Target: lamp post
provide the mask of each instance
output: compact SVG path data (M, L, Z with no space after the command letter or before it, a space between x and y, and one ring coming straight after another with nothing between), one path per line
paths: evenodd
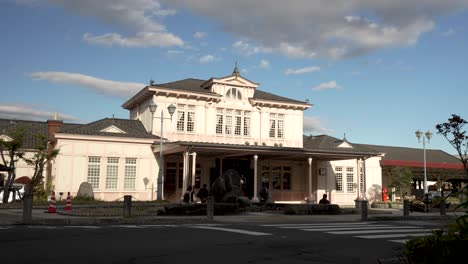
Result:
M428 194L427 180L426 161L426 146L425 148L426 142L429 143L432 136L433 135L432 132L428 131L425 133L424 133L419 130L415 132L415 134L418 139L418 143L421 143L421 136L422 138L423 149L424 161L424 194Z
M163 137L164 119L168 119L172 120L172 117L176 109L176 105L172 104L167 107L167 109L171 117L169 118L164 118L164 109L161 110L161 114L160 118L161 122L160 131L160 149L159 168L157 182L157 200L161 200L163 199L162 195L163 175ZM154 117L154 114L157 108L157 104L155 104L152 100L149 105L149 109L152 114L153 119L158 117ZM152 133L153 125L153 121L152 119L151 126L151 131Z

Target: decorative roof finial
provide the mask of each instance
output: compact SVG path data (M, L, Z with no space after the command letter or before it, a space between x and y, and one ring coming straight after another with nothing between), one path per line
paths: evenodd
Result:
M346 133L344 133L343 141L347 141L346 137Z
M240 75L239 71L237 67L237 60L235 63L235 67L233 71L232 76L234 76L238 77Z
M310 103L309 98L306 98L305 102L308 104Z
M151 86L154 86L155 83L153 79L151 78L149 82L150 87Z

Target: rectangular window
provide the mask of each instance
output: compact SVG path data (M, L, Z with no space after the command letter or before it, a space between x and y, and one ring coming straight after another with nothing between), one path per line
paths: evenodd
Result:
M362 192L366 191L364 189L363 174L363 169L362 164L361 162L360 173L360 191Z
M217 109L216 130L216 134L223 134L223 120L224 114L223 109Z
M338 191L342 192L343 190L343 172L342 174L343 168L341 167L335 167L335 187L336 191Z
M178 104L177 109L178 116L177 117L177 131L183 132L184 131L185 117L185 105L181 104Z
M271 138L275 138L276 136L276 114L270 114L270 126L269 135Z
M99 188L100 174L100 157L88 157L88 171L87 182L91 184L91 185L94 189L98 189Z
M278 114L277 127L277 137L280 138L284 138L284 115L282 114Z
M237 135L241 135L242 121L242 112L238 110L236 110L235 113L235 125L234 134Z
M280 190L290 190L291 188L291 178L292 172L291 167L287 166L275 166L271 167L267 166L263 166L262 169L261 176L262 174L262 185L265 184L269 187L269 183L271 179L271 185L273 189Z
M136 158L126 158L125 161L125 166L124 185L124 189L134 190L135 189L136 171Z
M250 136L250 113L249 111L245 111L244 114L244 130L243 135L246 136Z
M190 105L188 106L187 117L187 132L194 132L195 116L195 107L194 105Z
M352 167L347 167L346 170L346 179L347 183L346 184L347 188L347 192L354 192L354 168Z
M228 110L230 109L226 110L226 116L225 133L227 135L231 135L232 133L232 118L233 118L232 114L232 110Z
M107 166L106 185L106 189L115 189L117 188L118 174L118 167L119 159L117 158L108 158L107 161Z
M180 132L194 132L195 116L195 105L189 105L179 104L177 108L177 131Z

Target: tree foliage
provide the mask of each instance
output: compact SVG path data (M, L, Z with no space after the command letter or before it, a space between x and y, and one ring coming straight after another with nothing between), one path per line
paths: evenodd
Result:
M443 135L454 148L457 152L464 167L465 173L468 180L468 135L466 135L466 130L464 130L464 127L468 122L459 116L459 115L453 114L448 120L448 122L437 124L436 128L439 134Z
M4 183L3 198L3 203L7 203L10 194L10 190L16 177L15 166L18 161L24 157L24 153L25 152L21 151L26 131L27 130L23 127L11 131L7 134L9 138L0 138L0 156L2 164L8 169L8 175Z
M410 169L405 167L394 167L389 170L389 175L392 181L390 185L388 186L391 188L395 188L397 192L399 192L401 198L403 195L403 191L407 190L411 186L413 175Z
M44 169L45 169L48 163L55 159L55 157L59 154L59 150L55 149L49 150L48 147L48 141L46 137L41 134L34 135L36 136L38 143L36 147L35 146L35 151L34 155L30 158L24 158L24 159L28 165L33 166L34 170L33 174L31 178L31 181L26 191L27 194L34 194L43 190Z

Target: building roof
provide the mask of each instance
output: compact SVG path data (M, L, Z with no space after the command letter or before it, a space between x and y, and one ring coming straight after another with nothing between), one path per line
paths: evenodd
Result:
M357 144L363 147L385 153L385 155L381 161L381 165L396 166L424 167L424 154L422 148L413 148L389 146L372 145L364 144ZM460 160L449 154L441 150L430 149L426 149L426 167L431 168L461 169L462 167Z
M88 124L80 125L73 127L69 129L62 129L59 133L68 134L88 135L97 136L123 137L130 138L138 138L155 139L159 139L159 137L155 136L148 132L146 130L141 121L137 120L133 120L112 118L105 118ZM114 127L122 131L122 133L106 132L104 131L109 128Z
M153 87L163 89L165 88L173 90L177 90L207 95L216 96L216 97L220 96L219 94L212 92L204 87L202 85L208 81L204 80L192 78L188 78L186 79L180 80L172 82L157 84L143 88L139 93L128 100L123 105L124 108L128 108L137 97L142 97L147 98L148 94L152 94L155 92L146 88ZM301 101L277 95L256 89L255 90L254 95L252 99L259 100L264 100L282 102L286 103L301 104L308 104L308 103ZM145 95L141 95L142 91Z
M34 121L18 120L4 119L0 119L0 135L5 135L9 136L11 132L15 131L17 129L25 128L25 135L23 141L23 148L30 149L34 149L39 144L39 140L35 135L41 134L42 135L47 136L47 122Z
M375 155L373 156L379 155L383 153L378 150L368 148L358 144L354 144L349 142L345 139L339 139L327 135L309 136L303 135L303 145L304 149L309 150L318 150L331 151L353 153L367 153Z

